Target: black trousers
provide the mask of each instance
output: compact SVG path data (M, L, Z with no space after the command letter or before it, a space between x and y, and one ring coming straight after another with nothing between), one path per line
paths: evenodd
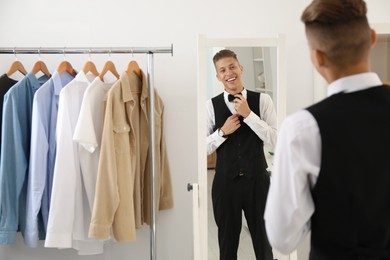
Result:
M239 176L233 179L227 179L224 175L216 173L213 181L212 190L212 200L215 220L218 228L218 237L220 253L220 260L237 260L237 252L239 244L240 233L242 228L242 212L244 212L252 240L253 246L257 260L273 260L272 249L268 241L266 234L263 216L270 182L269 176L265 173L259 173L249 179L247 176Z

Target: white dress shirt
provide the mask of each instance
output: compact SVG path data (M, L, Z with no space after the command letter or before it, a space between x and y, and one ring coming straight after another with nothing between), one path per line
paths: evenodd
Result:
M315 186L320 169L321 161L321 138L318 125L311 113L306 110L301 110L287 117L282 124L275 150L274 165L268 197L264 216L265 220L266 229L270 244L275 249L285 254L291 253L304 239L310 230L310 220L315 208L311 193L312 188ZM376 73L369 72L346 77L337 80L331 83L328 87L328 96L341 92L352 92L366 89L370 87L383 85Z
M96 77L86 90L83 97L80 111L73 135L73 140L81 145L88 153L84 153L84 159L80 160L81 166L81 171L86 193L88 199L89 207L92 212L95 195L95 190L98 168L101 141L103 125L103 100L108 91L114 83L105 83L98 77Z
M103 252L103 241L92 240L88 239L88 230L91 217L91 211L86 194L82 172L81 161L88 156L89 152L79 146L80 145L73 141L73 136L80 110L84 93L86 89L91 83L95 76L91 74L86 74L81 70L73 80L62 89L60 93L59 101L56 139L57 137L57 151L55 163L52 192L45 247L70 248L76 249L79 255L99 254Z
M267 147L273 148L276 142L277 130L277 125L276 114L273 103L271 97L267 94L261 92L259 103L260 117L252 111L250 113L244 120L244 121L259 137L264 143ZM214 107L211 99L206 102L207 116L207 154L210 155L227 139L218 135L218 130L214 131L215 121ZM227 106L232 114L238 114L234 107L234 103L228 101L228 92L224 91L224 99ZM246 99L247 97L247 92L245 88L242 92L243 97Z

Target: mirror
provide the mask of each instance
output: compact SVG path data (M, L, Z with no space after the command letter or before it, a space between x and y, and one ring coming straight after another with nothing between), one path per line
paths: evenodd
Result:
M198 155L199 207L199 213L200 259L208 259L210 260L219 259L219 251L217 229L214 218L210 194L212 181L214 176L215 158L215 153L207 157L206 146L206 100L207 100L223 92L224 86L216 79L216 73L212 59L215 53L222 49L226 48L235 52L240 63L243 67L242 81L245 88L257 92L261 92L269 94L272 99L277 115L278 126L286 115L284 55L284 39L283 35L278 35L274 37L233 39L221 39L211 38L201 35L198 40L198 109L199 113L198 120ZM238 259L255 259L251 238L247 226L244 215L243 216L242 227L238 252ZM273 148L265 147L265 153L269 168L267 169L272 172L272 153ZM284 256L274 251L274 258L281 259L289 259L289 256Z
M381 80L386 84L390 84L390 34L377 34L377 41L371 52L370 61L372 71L376 72Z

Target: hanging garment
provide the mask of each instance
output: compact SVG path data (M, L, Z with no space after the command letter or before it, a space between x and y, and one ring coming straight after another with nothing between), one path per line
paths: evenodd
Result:
M116 240L122 242L134 241L136 237L136 229L144 222L150 224L150 165L148 153L149 145L149 128L148 124L149 104L147 79L143 73L141 79L134 73L123 73L118 82L113 85L107 95L105 109L101 151L99 165L95 199L89 234L90 238L107 239L110 235L111 227ZM167 209L173 206L172 190L167 156L162 132L163 102L155 91L155 118L156 162L156 209Z
M114 83L105 83L97 76L94 81L89 85L85 91L79 115L73 136L73 140L81 145L81 147L88 151L84 160L81 161L81 171L83 178L83 182L88 200L88 205L89 213L91 216L95 194L95 190L99 159L103 124L103 103L102 101L108 91Z
M4 74L0 76L0 148L1 146L1 128L2 118L3 104L3 100L4 96L9 89L14 85L18 82L17 81L11 78L6 74ZM0 153L1 155L1 151L0 149Z
M9 90L4 97L2 131L1 155L0 168L0 201L1 205L0 220L0 244L11 244L15 242L17 230L21 230L23 237L24 235L26 219L25 212L26 207L27 179L29 160L31 126L32 108L33 98L35 93L49 78L44 75L37 79L33 72L29 72L26 76L12 87Z
M35 94L33 104L31 138L31 144L29 166L28 186L27 188L26 229L24 238L25 244L31 247L36 247L39 239L38 231L39 233L38 222L43 225L42 230L44 231L40 238L43 239L47 229L47 223L49 211L49 206L52 187L52 182L54 171L54 166L56 151L56 140L55 136L56 130L58 109L59 95L62 88L75 78L67 72L60 74L56 71L52 76Z
M99 254L103 252L103 241L88 240L88 228L90 221L90 216L87 197L83 184L80 162L86 156L88 152L73 141L73 136L80 110L84 93L87 88L96 76L80 71L73 80L62 89L60 93L59 101L56 139L57 137L57 150L54 169L54 173L49 216L46 236L45 247L68 248L73 248L77 250L79 255L95 254Z

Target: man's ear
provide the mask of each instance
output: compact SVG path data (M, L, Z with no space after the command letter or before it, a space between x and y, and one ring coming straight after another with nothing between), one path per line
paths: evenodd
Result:
M325 63L325 57L324 53L319 50L315 49L313 49L312 52L312 60L314 64L317 69L322 67Z
M217 73L216 76L216 77L218 81L221 81Z
M375 43L376 45L377 40L377 36L375 30L371 29L370 28L371 32L371 47L374 47Z

